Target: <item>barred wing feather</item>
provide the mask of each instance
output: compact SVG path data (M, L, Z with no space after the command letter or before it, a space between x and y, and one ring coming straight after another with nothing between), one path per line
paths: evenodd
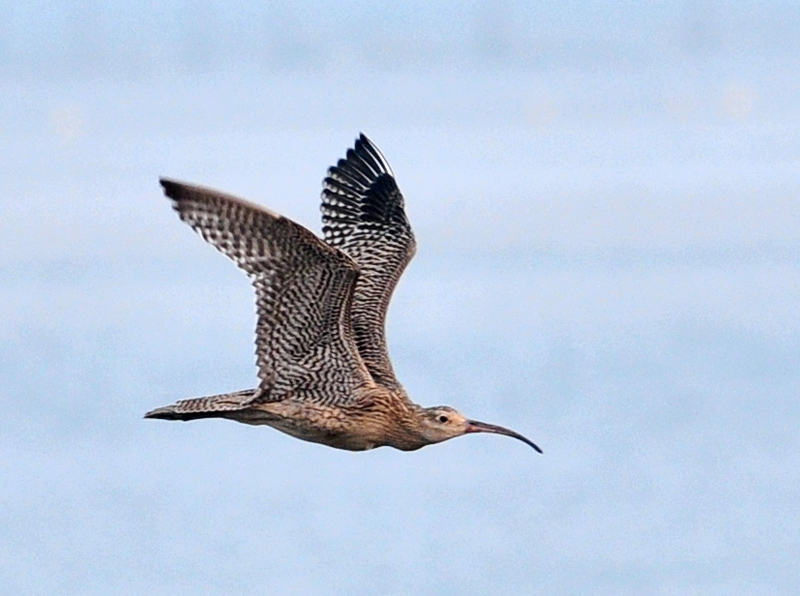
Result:
M256 346L260 385L253 401L278 401L290 396L325 404L345 403L350 400L356 387L372 381L355 345L349 313L359 269L351 258L325 243L304 227L261 207L213 190L162 179L161 184L181 218L207 241L232 260L249 275L256 292L257 310Z
M361 273L356 282L352 308L352 325L357 348L374 380L390 389L400 389L389 358L385 338L385 317L392 293L404 269L415 253L416 242L404 210L404 201L389 164L374 144L363 133L342 160L330 168L323 184L321 209L325 242L350 256L359 266Z

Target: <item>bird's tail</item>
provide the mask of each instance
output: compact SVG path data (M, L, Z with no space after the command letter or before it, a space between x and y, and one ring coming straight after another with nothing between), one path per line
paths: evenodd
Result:
M240 410L248 406L253 400L258 389L250 389L231 393L181 400L171 405L157 408L145 414L145 418L188 421L202 418L225 417L227 413Z

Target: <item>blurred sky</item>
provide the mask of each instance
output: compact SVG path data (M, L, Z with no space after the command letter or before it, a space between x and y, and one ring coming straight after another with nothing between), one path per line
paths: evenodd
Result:
M106 3L0 3L0 398L0 594L398 594L780 595L800 593L800 399L800 6L789 2L484 2ZM162 174L242 194L319 231L319 182L362 130L382 149L397 175L420 247L391 304L388 334L395 367L413 399L425 405L450 404L474 418L510 426L543 446L543 457L517 442L493 436L466 437L409 454L383 449L356 455L298 441L271 430L210 420L183 424L141 420L144 411L187 397L252 387L256 380L252 351L253 294L244 275L178 221L156 183Z
M770 2L746 1L733 4L716 0L589 3L581 0L524 2L510 0L458 2L329 2L259 3L242 0L227 2L190 2L171 0L162 3L104 2L85 0L65 3L36 0L23 3L5 1L1 6L0 72L16 77L58 76L102 76L114 78L242 70L261 72L327 72L347 67L416 71L422 68L465 68L511 66L527 69L610 66L633 69L676 64L688 59L729 57L766 60L800 54L800 6L787 0Z

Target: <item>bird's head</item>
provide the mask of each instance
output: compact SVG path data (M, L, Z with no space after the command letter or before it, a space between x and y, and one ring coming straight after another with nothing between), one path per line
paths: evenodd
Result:
M456 410L448 406L437 406L421 409L420 417L422 436L429 443L437 443L469 433L485 432L506 435L522 441L541 453L541 449L527 438L513 431L503 427L468 419Z

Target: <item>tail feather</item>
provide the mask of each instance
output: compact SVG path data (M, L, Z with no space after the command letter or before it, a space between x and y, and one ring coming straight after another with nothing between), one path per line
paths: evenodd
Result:
M250 389L237 392L182 400L171 405L160 407L146 413L144 417L152 419L179 420L186 421L204 418L219 417L225 417L226 413L240 410L247 407L253 400L257 389Z

